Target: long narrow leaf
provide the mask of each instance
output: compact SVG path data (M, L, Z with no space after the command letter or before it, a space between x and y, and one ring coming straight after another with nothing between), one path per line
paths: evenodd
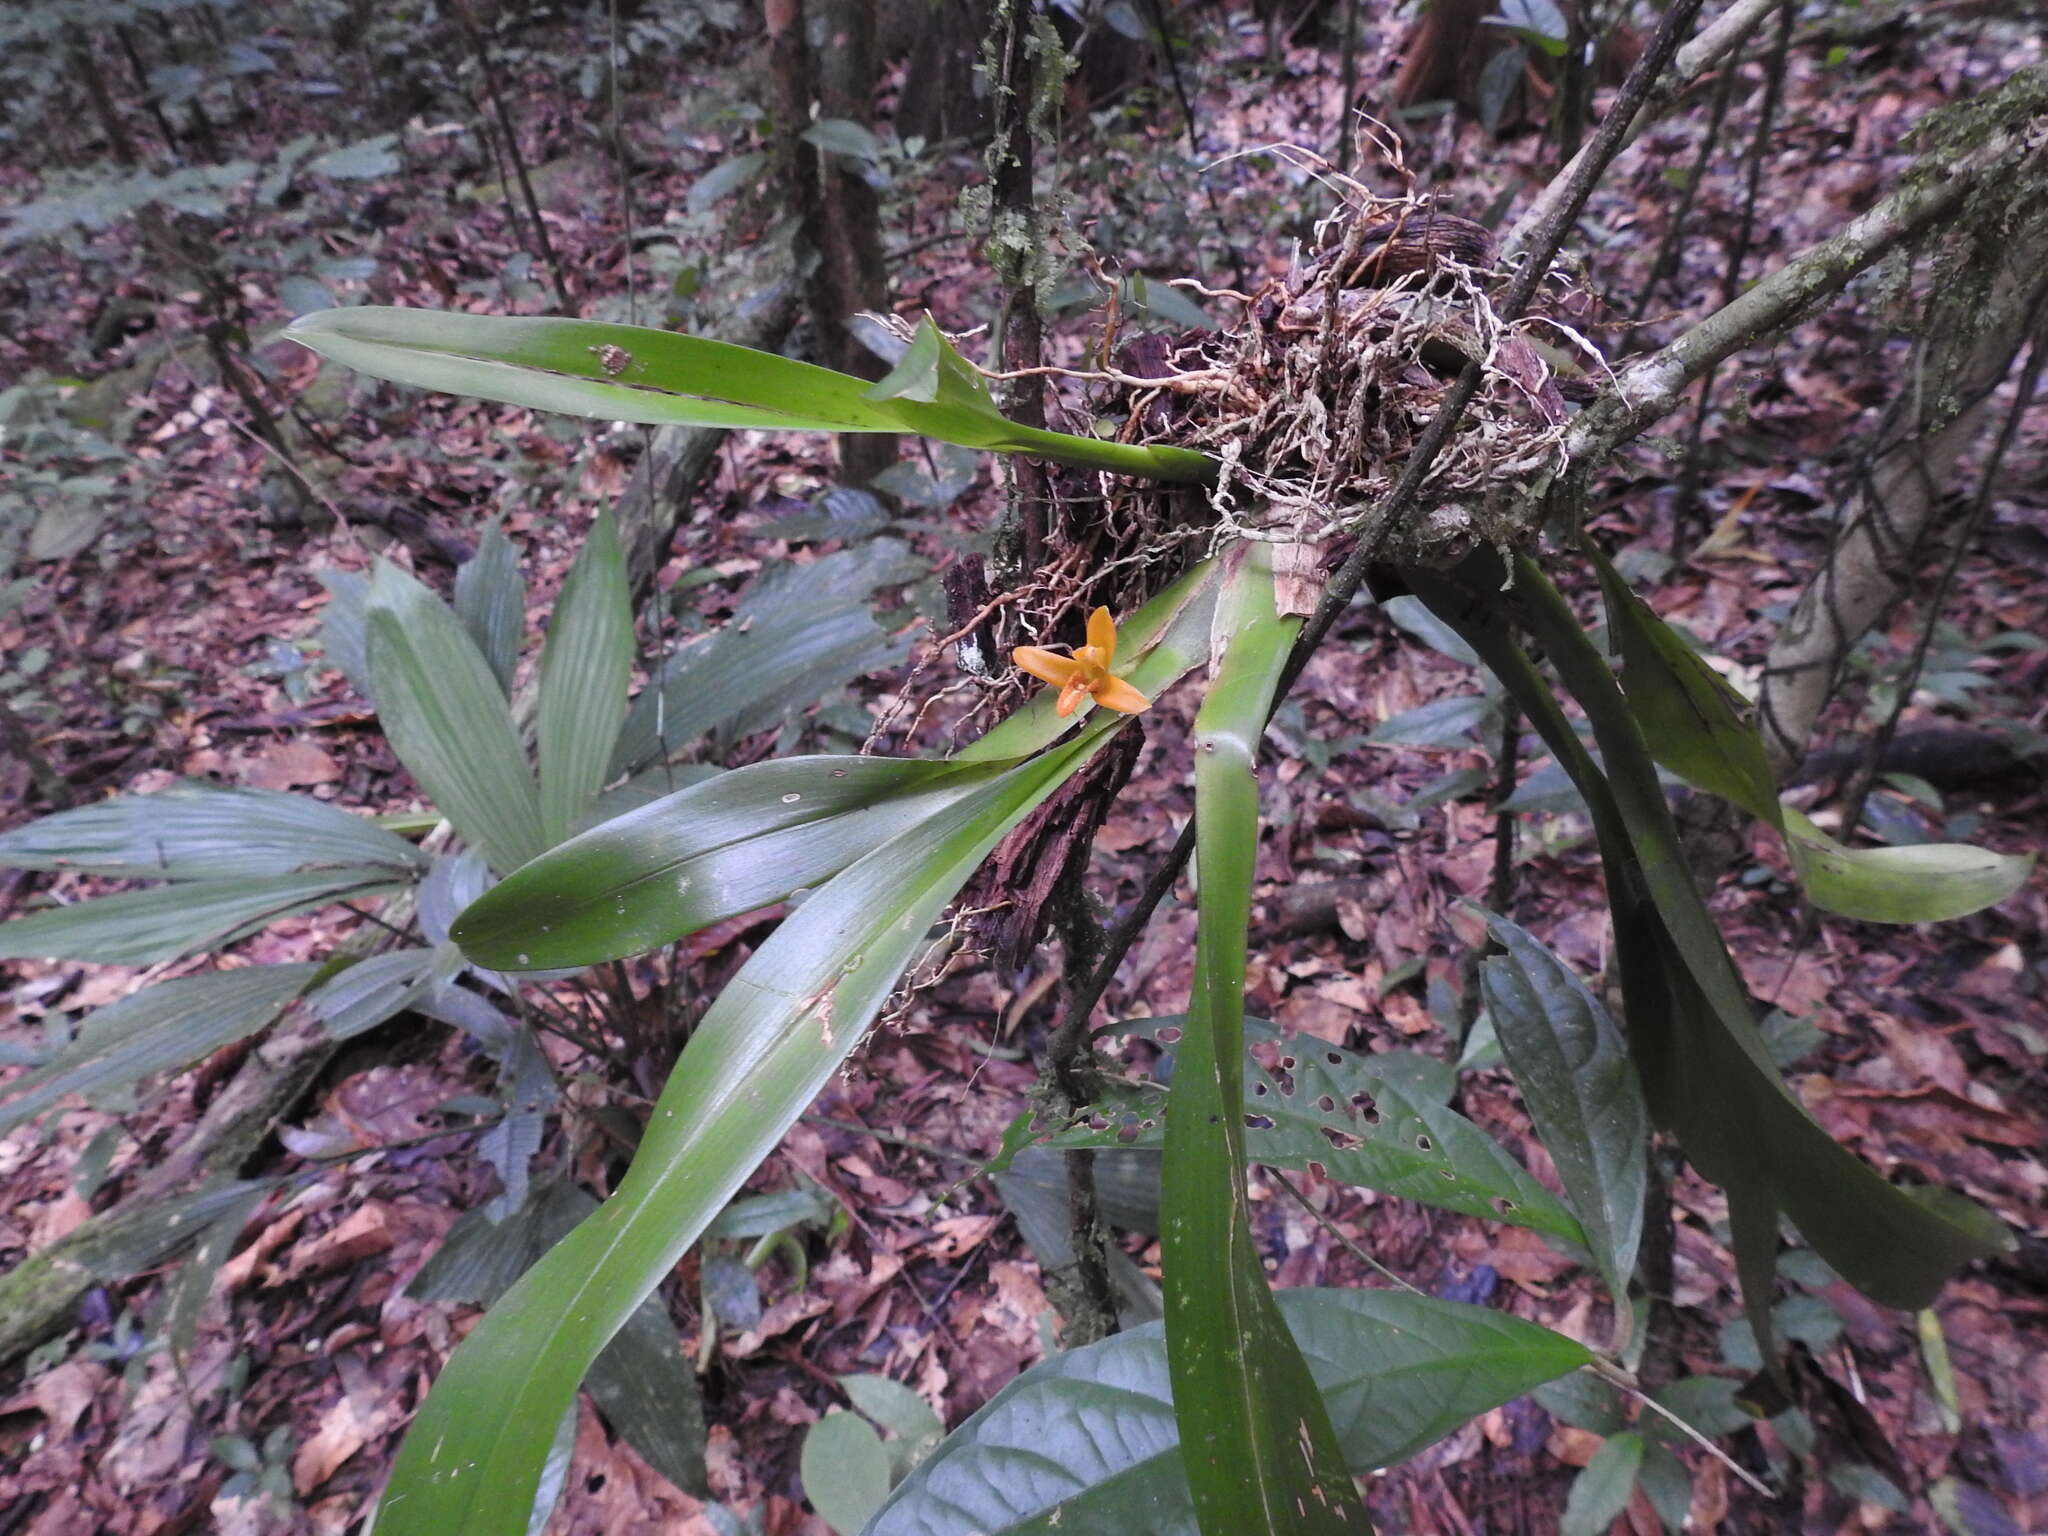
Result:
M558 597L541 658L538 711L541 822L548 846L561 842L604 783L625 710L632 665L632 611L624 558L610 517L597 516Z
M945 903L1005 832L1095 753L1114 721L1009 772L863 858L811 895L740 971L703 1019L669 1077L632 1167L610 1200L521 1279L454 1354L407 1437L378 1516L380 1536L513 1536L523 1531L553 1430L591 1361L703 1230L857 1044Z
M1542 572L1526 558L1517 562L1516 586L1533 631L1594 727L1606 772L1595 771L1528 666L1499 629L1474 620L1473 600L1439 590L1430 605L1464 632L1521 700L1592 806L1615 902L1632 1048L1653 1115L1672 1128L1702 1173L1729 1190L1747 1309L1768 1352L1769 1279L1774 1265L1776 1210L1782 1208L1818 1252L1868 1295L1893 1307L1924 1307L1959 1265L2000 1251L2010 1239L1990 1215L1959 1197L1919 1199L1880 1178L1822 1130L1783 1085L1757 1031L1746 989L1693 883L1646 744L1605 663Z
M380 718L396 752L439 810L501 872L508 872L540 853L546 845L536 788L504 696L485 656L445 603L418 582L386 561L377 566L367 615L368 665Z
M457 568L453 610L477 644L507 696L511 695L526 616L526 590L519 572L517 551L503 531L501 516L494 516L485 524L475 555Z
M225 946L280 917L339 900L361 898L391 889L397 884L389 871L360 868L177 883L149 890L107 896L41 912L0 925L0 960L31 958L72 959L107 964L149 965L171 960L194 951Z
M431 389L605 420L720 427L845 432L913 432L969 447L1031 454L1081 466L1176 482L1212 479L1214 462L1188 450L1104 441L1012 424L996 413L978 376L927 319L920 330L914 371L875 387L859 378L747 348L654 329L551 318L499 317L368 306L320 311L297 319L284 334L318 353L373 376Z
M1300 623L1276 613L1269 545L1246 545L1218 603L1216 629L1222 659L1195 722L1197 869L1201 894L1194 985L1175 1073L1175 1108L1165 1141L1162 1247L1168 1356L1183 1465L1204 1536L1290 1536L1371 1529L1307 1363L1286 1329L1265 1276L1246 1198L1242 1058L1246 948L1259 829L1255 755L1281 671Z
M1629 705L1656 760L1694 785L1738 804L1783 835L1792 865L1814 906L1858 920L1901 924L1954 919L1996 904L2019 889L2033 869L2035 855L2005 855L1966 844L1925 844L1907 848L1851 849L1831 838L1800 812L1780 806L1761 738L1727 685L1625 584L1610 563L1588 544L1606 593L1611 626L1620 641L1626 665L1624 687Z
M303 795L185 782L155 794L119 796L101 803L47 816L0 835L0 867L74 871L113 878L193 880L288 874L313 868L378 867L400 876L423 872L428 860L418 849L369 820Z
M316 963L248 967L163 981L86 1015L75 1039L51 1060L0 1088L0 1135L41 1113L69 1094L91 1095L127 1087L153 1073L184 1066L267 1025L321 970Z

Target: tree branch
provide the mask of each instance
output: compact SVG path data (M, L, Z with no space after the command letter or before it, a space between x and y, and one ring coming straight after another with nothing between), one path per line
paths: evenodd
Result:
M1600 399L1580 415L1566 441L1567 457L1581 476L1674 409L1688 388L1710 368L1736 352L1787 329L1840 292L1853 279L1892 251L1956 211L1969 195L1994 178L2011 178L2048 143L2048 117L2037 116L2021 130L2003 130L1952 160L1939 151L1931 152L1909 173L1901 189L1849 223L1839 234L1815 244L1660 350L1624 369ZM2039 91L2037 79L2024 87Z

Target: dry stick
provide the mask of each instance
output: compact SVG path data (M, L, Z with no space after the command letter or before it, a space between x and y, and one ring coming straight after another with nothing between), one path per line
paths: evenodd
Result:
M1585 476L1619 447L1669 413L1707 368L1765 335L1788 327L1832 299L1854 278L1901 244L1948 216L1992 173L2010 174L2017 163L2038 149L2040 140L2021 130L1996 131L1980 144L1950 161L1931 153L1906 177L1901 189L1849 222L1839 233L1808 248L1666 346L1624 370L1600 399L1579 414L1566 438L1564 454L1574 476Z
M486 41L465 5L457 4L455 13L469 40L481 74L487 98L494 112L535 236L538 252L547 265L552 276L561 313L573 317L576 312L564 272L548 234L508 110L504 102Z
M1938 622L1965 560L1989 510L1998 471L2013 442L2022 419L2035 397L2043 364L2043 340L2036 329L2020 376L2014 402L1982 470L1978 490L1928 604L1924 623L1890 709L1844 797L1841 834L1846 841L1859 825L1868 796L1921 676ZM2037 327L2042 313L2037 307L2034 322Z
M1335 161L1340 174L1348 173L1353 144L1350 118L1356 90L1357 38L1357 16L1359 0L1345 0L1345 24L1342 44L1340 77L1341 83Z
M1775 124L1793 27L1794 0L1786 0L1780 8L1778 32L1767 65L1765 92L1746 159L1745 198L1735 237L1728 248L1720 301L1724 306L1736 297L1753 237L1765 155ZM1706 422L1711 408L1717 369L1710 367L1704 375L1681 466L1672 513L1671 552L1676 559L1683 551L1685 534L1699 493Z
M1642 322L1660 284L1677 271L1679 246L1685 233L1697 195L1719 141L1720 134L1731 99L1738 70L1733 64L1723 71L1713 95L1709 119L1684 188L1655 255L1643 287L1629 312L1632 323Z
M1634 98L1623 134L1623 148L1667 110L1691 82L1733 52L1779 0L1738 0L1676 53L1670 72L1644 97ZM1513 255L1532 243L1537 230L1549 220L1603 140L1598 133L1544 189L1502 239L1499 246L1504 255ZM1602 127L1622 113L1627 81ZM1614 156L1611 150L1602 156L1602 166Z
M1046 64L1032 44L1039 12L1034 0L1013 0L1001 24L1001 74L992 178L995 215L1012 219L1029 246L1028 252L1006 251L1002 274L1005 290L999 349L992 360L1023 375L1006 391L1009 416L1033 428L1047 426L1045 385L1030 374L1045 363L1040 296L1031 263L1046 235L1035 196L1033 107L1046 80ZM1064 1160L1074 1291L1068 1321L1069 1344L1087 1343L1118 1331L1116 1295L1109 1265L1109 1239L1101 1214L1092 1152L1082 1150ZM1044 563L1053 483L1045 464L1021 459L1013 465L1010 490L1015 542L999 538L998 548L1024 573L1037 572ZM1062 1030L1047 1044L1039 1080L1062 1116L1072 1116L1086 1100L1086 1041ZM1089 943L1096 931L1076 888L1059 904L1068 911L1060 926L1069 966L1084 972L1094 969Z
M1163 0L1150 0L1150 6L1170 76L1182 113L1191 151L1198 160L1202 153L1198 137L1195 113L1181 73L1172 34L1164 9ZM1238 243L1232 240L1213 186L1203 180L1202 185L1205 198L1231 264L1237 287L1247 287L1246 273Z

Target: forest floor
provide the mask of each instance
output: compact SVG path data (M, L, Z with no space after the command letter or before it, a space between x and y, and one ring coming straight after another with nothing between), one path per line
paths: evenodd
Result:
M594 509L619 492L639 438L490 405L335 384L289 343L257 348L280 390L307 391L341 455L321 460L330 528L279 528L291 494L228 390L166 365L132 398L142 518L35 572L33 591L0 617L0 658L40 653L35 743L78 802L198 778L300 791L380 814L419 804L366 707L313 653L327 570L395 558L443 590L486 513L502 512L537 592L552 591ZM1802 1472L1767 1427L1731 1437L1734 1457L1790 1489L1766 1503L1715 1461L1692 1453L1694 1530L2048 1531L2048 887L2039 876L1995 909L1941 928L1810 922L1773 841L1712 900L1754 993L1781 1011L1791 1080L1828 1130L1886 1173L1966 1191L2025 1235L2018 1255L1966 1271L1936 1308L1945 1368L1907 1318L1794 1263L1788 1330L1809 1352L1815 1444ZM304 1131L343 1121L402 1149L335 1163L253 1219L181 1364L143 1345L170 1269L97 1289L64 1339L0 1373L0 1534L345 1531L379 1489L411 1410L475 1312L407 1297L407 1282L494 1179L460 1137L431 1138L433 1106L478 1088L478 1062L443 1032L403 1025L354 1041L291 1119ZM808 1182L845 1210L841 1235L811 1234L806 1274L771 1260L758 1325L716 1338L704 1374L715 1497L774 1536L819 1532L797 1479L800 1440L853 1370L908 1384L955 1425L1046 1350L1052 1318L1036 1259L978 1167L1027 1103L1057 952L1043 950L1018 976L964 969L896 1012L752 1181L757 1191ZM1365 745L1374 723L1473 688L1472 673L1361 606L1270 733L1250 1009L1286 1028L1350 1047L1454 1057L1463 958L1480 935L1460 901L1497 902L1490 744ZM1827 544L1829 510L1854 453L1897 392L1906 350L1873 287L1727 374L1707 423L1698 508L1677 528L1676 449L1645 444L1604 482L1596 531L1665 615L1744 680ZM1112 266L1244 287L1281 273L1329 191L1259 145L1334 146L1340 86L1335 47L1288 46L1276 66L1256 25L1210 17L1187 65L1198 151L1165 83L1069 125L1063 172L1074 219ZM2040 847L2048 824L2039 774L1981 775L1987 740L2048 726L2048 405L2027 415L1906 723L1947 733L1949 754L1882 799L1884 815L2012 851ZM1896 175L1915 119L2042 56L2004 28L1961 26L1795 45L1747 273L1830 233ZM1597 1342L1608 1323L1592 1277L1534 1235L1310 1179L1320 1223L1255 1171L1260 1226L1281 1285L1379 1285L1349 1243L1428 1293L1484 1303ZM544 309L541 275L498 202L451 203L486 175L454 155L366 185L337 251L378 232L372 302ZM1491 1412L1373 1483L1374 1513L1412 1533L1548 1531L1601 1435L1528 1398ZM234 1047L127 1115L79 1108L0 1140L0 1264L71 1232L174 1144L240 1058ZM713 624L760 573L837 547L776 532L835 483L830 442L737 432L677 536L662 591ZM544 176L543 217L587 314L674 275L629 264L615 173L557 78L520 77L512 107ZM704 55L645 124L638 222L670 221L681 263L762 237L776 210L748 193L692 209L689 189L750 143L745 125L713 112L741 58ZM1632 149L1589 209L1571 313L1613 358L1631 343L1628 316L1701 129L1694 109ZM899 312L965 331L986 322L996 298L957 203L980 163L963 148L900 169L885 213ZM66 298L6 342L24 364L98 376L132 356L86 352L109 291L149 295L161 331L189 326L196 294L155 295L146 250L118 228L44 282ZM1182 753L1193 690L1179 689L1147 717L1148 748L1095 846L1094 889L1123 911L1191 813ZM1509 910L1584 974L1609 959L1596 856L1576 816L1523 816ZM1689 1373L1746 1376L1723 1199L1689 1172L1676 1182L1678 1358ZM610 1433L586 1400L556 1532L725 1532ZM1449 207L1476 216L1542 184L1555 150L1528 125L1497 139L1450 115L1406 121L1408 167ZM1647 308L1652 339L1708 306L1739 219L1762 70L1742 74L1675 273ZM1 1063L139 985L132 969L24 963L0 995ZM1927 616L1911 603L1862 655L1799 794L1820 817ZM845 704L899 753L944 750L955 716L896 707L955 668L929 648L946 615L933 607L911 624L919 671L866 680ZM1104 1001L1109 1017L1174 1014L1187 1002L1194 909L1169 900ZM1458 1103L1546 1181L1555 1177L1502 1070L1467 1073ZM259 1445L281 1426L287 1500L234 1496L217 1436ZM333 908L277 924L241 951L263 961L322 955L357 921ZM1402 28L1385 20L1362 35L1362 102L1383 102ZM52 808L21 761L0 758L0 827ZM1000 475L988 470L943 516L986 528L1000 509ZM671 1299L687 1347L704 1337L693 1259ZM758 924L700 956L708 986L762 938ZM49 881L0 873L0 917L25 910ZM1903 1497L1843 1474L1852 1462L1896 1468ZM930 530L912 539L935 562L957 542ZM1391 168L1367 160L1354 174L1392 189ZM1659 1529L1640 1500L1623 1528Z

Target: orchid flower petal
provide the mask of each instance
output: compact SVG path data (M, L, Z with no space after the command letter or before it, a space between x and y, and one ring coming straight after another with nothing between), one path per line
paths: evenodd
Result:
M1075 658L1063 656L1038 647L1021 646L1014 649L1012 658L1015 665L1027 673L1055 686L1065 687L1083 675L1084 664Z
M1106 669L1113 663L1116 645L1116 626L1107 606L1098 606L1089 616L1086 624L1087 646L1098 654L1093 658Z
M1127 714L1135 714L1150 708L1151 700L1123 679L1108 676L1091 691L1099 705Z

